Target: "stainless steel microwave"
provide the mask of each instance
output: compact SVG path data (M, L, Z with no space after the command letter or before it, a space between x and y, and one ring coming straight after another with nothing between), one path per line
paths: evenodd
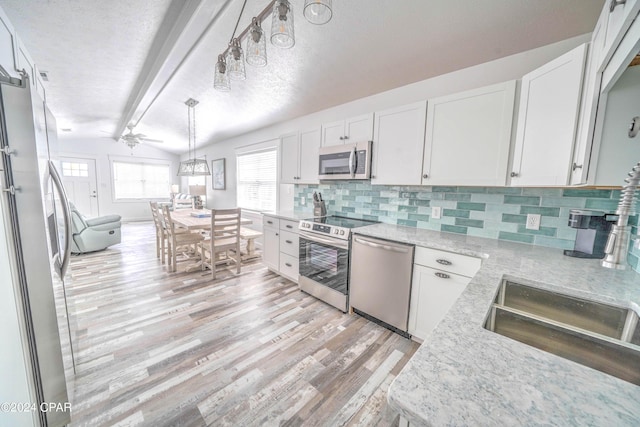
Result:
M352 179L361 180L369 179L371 172L371 153L372 141L367 141L356 143L348 143L341 145L321 147L319 151L319 180L348 180Z

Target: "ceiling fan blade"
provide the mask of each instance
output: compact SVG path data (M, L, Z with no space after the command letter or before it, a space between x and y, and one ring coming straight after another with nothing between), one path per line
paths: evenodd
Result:
M165 141L161 140L148 138L141 137L143 138L139 138L141 141L157 143L162 143Z

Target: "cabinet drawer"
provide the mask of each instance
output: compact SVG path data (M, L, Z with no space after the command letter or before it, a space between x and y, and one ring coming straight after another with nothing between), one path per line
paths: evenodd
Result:
M279 223L280 224L279 226L281 230L292 232L296 232L297 233L299 223L298 221L294 221L281 219Z
M281 230L280 233L280 238L279 245L280 251L293 257L297 259L299 258L299 234L290 232L289 231Z
M280 253L280 266L279 270L280 274L287 277L296 282L297 282L299 273L299 263L298 259L292 256L285 253Z
M269 227L278 229L280 226L280 220L277 218L270 216L263 215L263 227Z
M414 263L468 277L474 276L481 266L481 260L478 258L444 251L421 247L416 247Z

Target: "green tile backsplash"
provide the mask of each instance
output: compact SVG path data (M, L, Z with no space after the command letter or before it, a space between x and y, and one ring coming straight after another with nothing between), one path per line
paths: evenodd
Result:
M321 192L329 214L343 215L432 230L449 232L564 249L573 249L576 231L567 225L569 210L583 208L615 212L620 195L620 190L495 187L468 187L376 186L366 182L338 181L330 184L295 185L294 208L297 212L312 212L312 195L314 191ZM541 230L526 230L526 216L530 213L541 215ZM639 272L640 249L630 248L629 264ZM431 218L431 207L442 207L442 218L436 219ZM637 217L631 217L632 235L638 235Z

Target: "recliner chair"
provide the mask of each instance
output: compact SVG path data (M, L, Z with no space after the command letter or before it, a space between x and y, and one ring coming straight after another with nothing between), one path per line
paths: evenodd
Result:
M73 204L70 203L72 226L72 238L71 253L78 254L103 250L110 246L121 242L121 215L110 215L89 219L85 218L76 208Z

